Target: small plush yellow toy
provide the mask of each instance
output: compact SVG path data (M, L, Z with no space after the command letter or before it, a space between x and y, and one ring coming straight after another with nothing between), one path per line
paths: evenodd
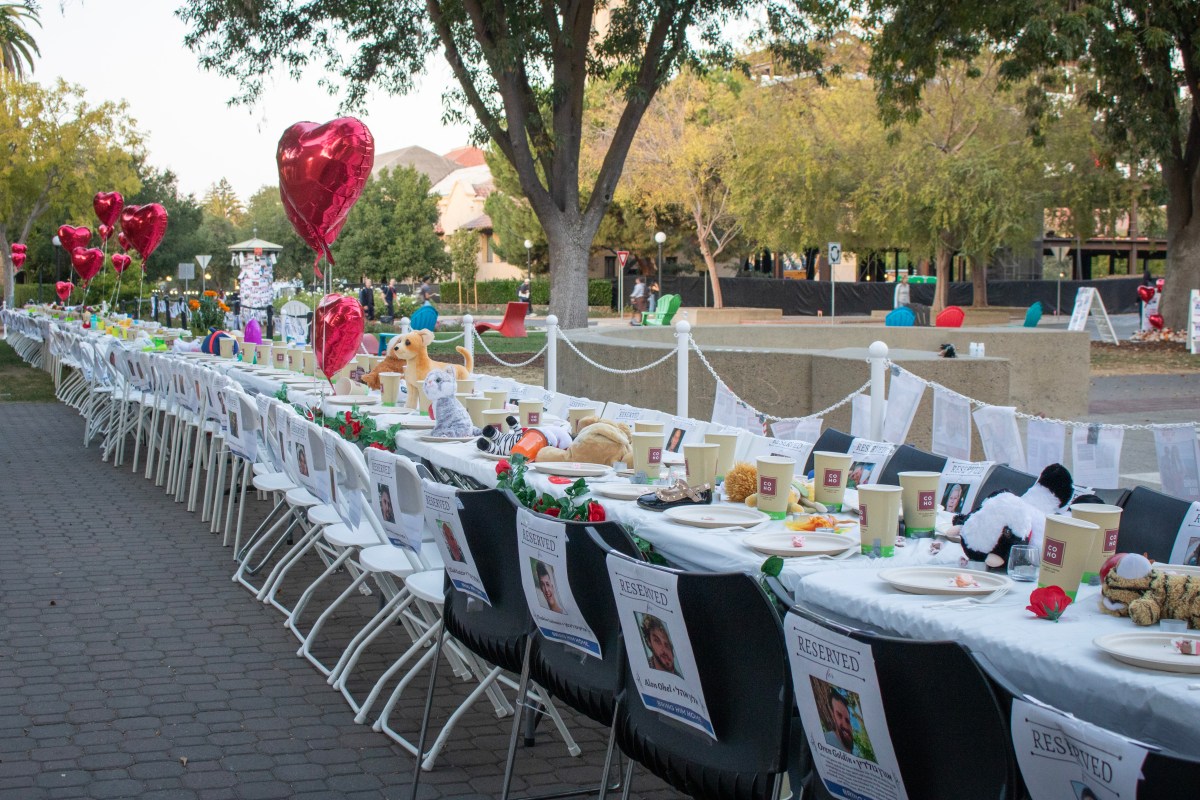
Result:
M804 513L805 509L799 502L801 496L795 488L792 488L789 493L787 513ZM744 498L746 505L753 507L757 507L758 497L758 493L756 492Z
M724 479L724 492L727 499L732 502L744 502L749 495L757 492L757 470L755 466L742 462L738 462L727 473Z

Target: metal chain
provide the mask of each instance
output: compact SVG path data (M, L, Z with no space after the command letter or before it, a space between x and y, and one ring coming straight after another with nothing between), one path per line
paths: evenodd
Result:
M1102 423L1052 418L1016 411L1013 414L1018 418L1059 424L1069 428L1098 428L1128 430L1148 430L1182 428L1195 428L1200 422L1171 423L1125 424L1115 423ZM923 378L889 360L886 365L895 371L901 372L931 388L944 392L967 402L975 408L991 407L991 404L967 396L934 381Z
M526 366L530 364L546 352L548 344L543 345L542 349L525 361L518 363L513 363L507 362L499 358L487 345L483 338L477 330L473 330L474 336L482 346L485 352L495 361L505 366L512 368L517 368Z
M697 355L702 363L717 382L725 387L734 400L752 411L756 416L765 421L777 422L782 421L794 421L821 417L851 402L853 398L867 390L871 386L868 380L863 386L827 408L801 417L780 417L759 411L731 390L726 382L720 377L689 333L689 343L691 348Z
M435 337L435 342L441 344L446 344L454 342L465 337L466 333L465 331L449 337L440 339Z
M676 356L676 352L673 348L662 357L651 363L644 366L631 369L617 369L606 366L595 361L579 350L576 346L561 330L558 335L560 339L564 341L572 351L588 364L603 371L614 374L634 374L646 371L662 364Z

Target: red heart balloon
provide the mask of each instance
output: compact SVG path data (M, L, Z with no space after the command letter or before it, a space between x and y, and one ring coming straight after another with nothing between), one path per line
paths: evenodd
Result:
M10 255L14 268L14 272L21 270L26 259L26 252L15 251Z
M123 273L128 266L130 265L132 260L130 256L122 253L117 253L112 256L112 263L115 271L119 274Z
M72 283L67 281L58 281L56 284L56 293L62 303L66 303L75 286Z
M1162 315L1156 313L1148 316L1148 320L1151 326L1156 330L1161 330L1164 326L1164 319Z
M118 243L122 250L127 252L129 249L129 242L128 238L123 231L118 233L117 237Z
M12 243L10 246L11 253L19 253L24 254L27 250L27 246L22 243Z
M1137 292L1138 296L1142 302L1149 302L1155 296L1155 288L1148 285L1142 285L1137 288Z
M93 199L93 208L99 221L110 228L115 224L124 206L124 200L120 192L97 192Z
M168 220L168 213L162 205L154 203L141 206L128 206L121 212L120 219L123 232L127 238L129 246L141 256L144 264L160 243L166 231Z
M104 261L104 255L100 249L78 247L73 250L71 259L73 267L85 285L101 271Z
M1163 291L1165 280L1166 279L1160 278L1156 280L1155 287L1159 292Z
M107 242L113 231L112 225L100 224L97 229L101 239L103 242Z
M315 311L313 323L313 342L317 365L332 383L332 376L348 364L359 350L365 326L364 311L357 299L331 293L324 297Z
M311 122L299 122L289 127L278 142L277 157L281 198L288 218L297 232L316 253L318 262L322 256L334 263L329 247L336 239L349 211L360 195L373 167L374 147L373 136L361 121L346 116L321 125Z
M63 225L57 230L61 245L67 253L73 253L76 248L81 247L85 248L89 246L92 235L91 229L84 227L75 227L68 225Z

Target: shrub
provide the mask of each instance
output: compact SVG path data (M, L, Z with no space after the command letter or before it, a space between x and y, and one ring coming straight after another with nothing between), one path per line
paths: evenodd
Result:
M469 283L462 288L462 300L466 303L477 302L483 305L502 305L508 302L516 301L517 289L522 281L517 279L498 279L477 282L473 291ZM612 283L604 279L590 279L588 283L588 306L612 306ZM549 282L544 279L535 279L531 285L531 302L536 306L544 306L548 304L550 291ZM459 304L459 281L446 281L439 284L440 302L444 304Z

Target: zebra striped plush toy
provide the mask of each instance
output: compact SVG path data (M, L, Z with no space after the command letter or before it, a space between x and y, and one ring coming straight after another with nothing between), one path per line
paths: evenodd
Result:
M477 447L484 452L499 455L507 455L511 452L512 448L521 438L524 434L524 429L520 426L517 417L511 415L505 419L509 429L509 433L501 433L497 427L489 425L483 427L481 436L477 440Z

